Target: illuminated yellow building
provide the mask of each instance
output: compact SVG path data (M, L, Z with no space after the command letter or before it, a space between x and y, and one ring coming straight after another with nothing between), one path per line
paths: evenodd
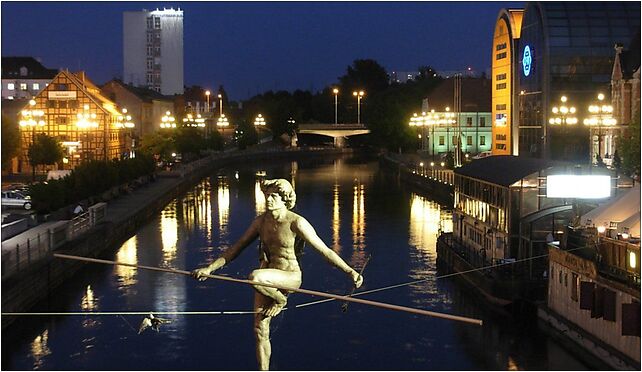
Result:
M492 75L492 116L493 120L492 129L493 142L492 155L507 155L516 154L516 146L512 145L513 136L513 98L517 90L517 75L514 70L521 28L523 9L502 9L497 19L493 40Z
M63 146L65 152L63 162L57 166L61 169L72 169L85 160L109 160L120 157L127 150L126 130L119 128L123 114L118 111L116 104L101 95L100 89L85 76L84 72L72 73L67 70L63 70L55 76L51 83L30 101L18 115L22 139L22 147L20 163L20 171L29 172L28 150L37 134L43 133L56 138Z

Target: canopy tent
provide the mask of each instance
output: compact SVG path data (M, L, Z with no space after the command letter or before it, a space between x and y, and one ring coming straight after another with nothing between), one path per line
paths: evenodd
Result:
M612 200L594 209L582 216L581 221L581 225L592 224L598 226L602 225L608 228L611 222L617 223L617 228L618 232L622 232L626 228L631 236L640 237L640 184L636 183L632 188L624 192Z

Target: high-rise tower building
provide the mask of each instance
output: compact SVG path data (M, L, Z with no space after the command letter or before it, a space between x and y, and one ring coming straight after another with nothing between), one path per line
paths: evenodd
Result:
M183 11L173 9L132 11L123 12L123 35L124 81L135 86L150 88L165 95L182 94L184 89L183 54Z

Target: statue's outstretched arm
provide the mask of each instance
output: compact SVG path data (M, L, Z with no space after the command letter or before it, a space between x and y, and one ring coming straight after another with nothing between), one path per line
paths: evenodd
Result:
M324 259L351 277L356 287L360 287L363 281L363 277L353 269L337 254L327 246L317 234L312 225L304 218L299 216L295 222L293 227L296 233L308 243L313 248L322 255Z
M226 250L215 260L207 266L202 268L196 269L192 272L192 276L201 281L207 279L204 275L208 275L234 260L246 247L258 237L259 233L260 219L263 217L259 217L253 221L253 222L243 234L231 247Z

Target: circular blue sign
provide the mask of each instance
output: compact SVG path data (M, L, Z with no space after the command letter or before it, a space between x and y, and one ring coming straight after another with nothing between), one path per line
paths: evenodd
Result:
M532 54L529 45L526 45L523 52L522 64L523 66L523 72L526 77L530 75L532 64Z

